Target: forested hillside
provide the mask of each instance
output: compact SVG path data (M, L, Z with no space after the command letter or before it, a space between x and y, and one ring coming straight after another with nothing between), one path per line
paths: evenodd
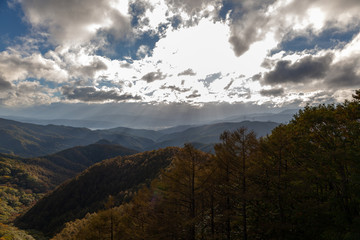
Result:
M70 148L54 154L36 158L24 159L23 162L29 166L33 166L35 170L41 168L45 174L41 174L39 178L43 179L47 184L49 190L54 188L66 180L74 177L87 168L100 161L118 156L123 156L135 154L138 151L126 148L120 145L110 144L106 140L95 144L91 144L86 146L81 146Z
M60 230L65 222L84 217L89 212L93 212L104 208L110 196L114 197L114 204L118 205L131 199L134 193L143 186L150 183L159 173L159 171L169 165L175 153L179 151L178 148L167 148L154 151L145 152L125 157L118 157L101 162L92 166L72 180L66 182L58 187L52 192L40 200L24 215L15 221L17 226L28 229L28 228L35 229L44 233L50 235Z
M24 162L22 158L4 154L0 154L0 223L7 223L13 220L23 211L41 197L46 190L47 183L38 178L36 174L31 172Z
M300 111L289 124L279 126L268 136L258 139L253 132L243 128L230 132L224 132L221 136L222 142L215 146L215 155L206 154L187 144L176 156L171 165L154 180L150 187L144 186L130 202L119 205L110 198L104 210L91 214L87 214L85 218L67 223L65 228L52 239L68 239L189 239L308 239L341 240L360 239L360 91L357 91L353 100L337 105L321 105L314 107L309 106ZM45 212L41 209L36 209L38 213ZM59 215L53 214L55 218Z
M38 158L27 159L12 155L4 154L0 154L0 223L8 224L42 197L46 193L54 188L66 180L74 177L79 173L95 163L117 156L131 155L137 152L118 145L107 144L103 142L103 144L94 144L87 146L71 148L55 154ZM13 228L1 225L0 233L11 232Z

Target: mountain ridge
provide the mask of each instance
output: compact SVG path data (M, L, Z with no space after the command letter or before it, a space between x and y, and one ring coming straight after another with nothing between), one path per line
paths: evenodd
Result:
M167 129L158 130L136 129L124 127L120 127L102 130L91 130L87 128L78 128L66 126L50 125L39 125L28 123L24 123L0 118L0 133L2 137L0 140L0 152L13 154L28 158L49 155L70 148L78 146L85 146L103 140L140 152L150 150L171 146L181 146L185 143L212 144L219 142L219 135L226 130L233 130L242 127L246 127L254 131L260 137L270 133L272 129L280 124L273 122L247 121L237 122L225 122L203 125L186 125L174 127Z

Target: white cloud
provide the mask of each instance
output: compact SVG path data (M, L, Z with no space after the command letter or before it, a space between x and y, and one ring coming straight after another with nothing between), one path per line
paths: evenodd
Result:
M52 82L64 82L68 77L67 72L62 69L53 61L49 59L45 58L39 53L34 53L28 56L23 56L20 52L14 51L4 51L0 53L0 72L4 78L10 81L15 81L24 80L28 78L35 78L40 79L42 78Z
M40 82L36 81L22 81L11 89L5 92L0 92L0 101L2 105L11 106L19 106L23 107L37 105L45 105L49 104L53 102L57 102L60 100L56 95L55 97L56 90L43 86Z
M77 0L79 1L64 0L60 1L56 0L17 0L22 6L27 20L31 25L40 30L48 30L50 34L50 38L55 44L76 45L85 43L95 37L97 30L104 29L109 29L118 37L125 37L131 29L128 16L124 15L124 1L90 0Z

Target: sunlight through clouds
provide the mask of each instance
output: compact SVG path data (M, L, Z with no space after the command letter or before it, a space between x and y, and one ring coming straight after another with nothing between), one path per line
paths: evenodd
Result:
M175 1L119 0L106 1L82 0L77 1L33 0L8 0L9 6L23 16L22 24L31 31L15 38L14 44L4 42L0 54L0 75L5 88L12 86L12 94L3 97L2 104L11 105L21 83L36 82L49 91L48 98L38 97L45 104L60 101L72 102L85 100L91 102L91 97L98 102L104 102L177 103L198 104L214 102L285 105L292 104L297 100L306 102L312 99L303 97L324 94L324 100L331 95L342 96L344 92L360 87L359 54L360 5L353 0L345 0L341 3L335 0L295 1L287 0L261 1L179 0ZM65 88L74 95L63 95ZM111 98L107 99L99 98L100 93ZM90 94L87 98L80 94Z

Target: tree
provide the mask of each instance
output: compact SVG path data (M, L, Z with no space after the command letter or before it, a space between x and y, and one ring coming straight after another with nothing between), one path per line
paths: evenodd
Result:
M248 132L246 128L241 128L231 133L232 132L225 131L220 137L222 143L215 145L215 150L217 158L220 179L219 192L224 197L225 226L226 232L225 234L227 239L231 239L232 232L236 232L232 228L232 222L238 215L242 215L242 229L241 229L244 240L248 239L248 218L247 214L248 202L248 178L247 171L256 152L258 145L255 133L252 131ZM241 204L241 213L238 212L238 204Z
M162 184L159 188L163 196L163 205L167 206L163 210L165 213L165 219L172 219L172 229L167 231L173 231L176 236L173 236L174 239L181 239L196 240L197 231L197 223L199 222L201 201L199 197L203 190L205 184L205 180L202 174L204 170L206 162L209 160L209 155L195 149L192 145L186 144L182 150L176 155L169 170L162 173Z

